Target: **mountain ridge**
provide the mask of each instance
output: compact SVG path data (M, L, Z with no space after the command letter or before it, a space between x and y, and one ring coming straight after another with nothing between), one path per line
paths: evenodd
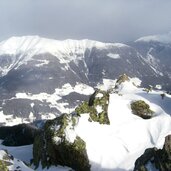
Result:
M163 67L162 61L158 59L155 55L158 51L158 46L155 54L153 55L152 51L148 52L151 45L147 44L143 53L140 51L144 49L138 44L128 45L113 43L106 43L90 40L68 40L60 41L47 39L36 36L24 36L22 37L14 37L0 43L0 111L6 119L13 115L26 120L39 119L59 115L64 112L74 108L77 105L83 100L87 99L88 94L85 94L80 91L75 91L75 87L85 85L95 88L97 85L102 83L104 79L109 80L114 80L121 74L126 73L132 77L137 77L143 80L142 85L144 87L159 85L164 88L170 86L171 82L166 71L165 66ZM155 59L151 63L150 59ZM68 94L59 92L69 92ZM149 58L145 57L149 54ZM84 87L82 90L85 91ZM74 97L75 101L72 100Z
M26 36L16 37L12 37L1 42L0 43L0 49L2 52L3 54L6 49L8 54L10 51L7 46L12 47L12 45L14 49L19 49L19 47L21 51L27 51L27 50L36 48L39 49L40 47L41 51L43 47L47 51L49 47L49 51L52 50L52 53L55 48L58 52L58 48L60 52L60 50L66 50L67 52L67 48L70 47L70 49L74 48L74 46L79 47L90 48L95 47L100 48L100 47L104 48L110 46L117 46L119 47L128 46L128 45L120 43L105 43L98 41L87 39L82 39L78 40L72 39L60 40L44 38L36 35L34 36ZM11 52L11 54L16 52L16 50L15 50ZM18 45L18 48L15 48L15 45ZM5 49L4 51L2 50ZM51 46L53 47L50 47ZM26 48L27 47L29 48Z

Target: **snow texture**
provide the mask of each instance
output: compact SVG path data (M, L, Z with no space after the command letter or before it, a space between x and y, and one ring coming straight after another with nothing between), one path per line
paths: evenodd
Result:
M29 53L30 55L34 55L42 53L48 52L54 55L55 56L57 56L61 54L61 52L67 57L71 52L75 53L84 53L86 48L90 49L93 47L95 47L99 49L104 49L110 47L123 47L127 46L127 45L119 43L104 43L92 40L85 39L81 40L73 40L69 39L61 41L38 37L40 36L23 36L21 37L12 37L7 40L0 42L0 55L3 54L9 54L13 55L15 54L19 54L22 52ZM68 61L66 60L70 60L73 58L69 59L61 58L61 63L64 63ZM75 56L72 57L75 58Z
M171 111L169 107L165 103L171 102L171 99L168 95L165 100L162 100L160 96L161 91L153 91L152 93L148 94L141 89L133 85L133 82L138 79L135 79L128 82L125 82L120 85L119 94L122 94L122 96L115 94L110 94L110 101L108 110L108 114L110 121L110 125L101 125L96 122L88 122L88 114L81 115L81 117L77 126L75 129L76 133L86 142L86 146L89 159L92 166L90 170L95 171L114 170L118 171L119 169L124 171L133 170L134 165L135 161L144 151L147 148L153 147L162 148L164 142L165 136L171 133L171 117L165 112ZM151 119L145 120L131 113L130 103L134 100L143 100L150 105L150 108L155 112L155 116ZM159 105L163 102L162 106Z

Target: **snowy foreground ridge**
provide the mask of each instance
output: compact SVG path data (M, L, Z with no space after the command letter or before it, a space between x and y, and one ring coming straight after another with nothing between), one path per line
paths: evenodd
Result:
M139 83L139 79L130 79L130 81L127 81L120 84L118 88L118 93L110 93L109 103L108 110L108 116L110 121L110 125L103 125L96 122L88 122L88 114L81 115L76 125L73 130L65 130L68 140L73 141L74 137L78 136L85 141L88 157L91 167L91 171L132 171L134 167L135 162L138 157L142 155L145 149L152 147L163 148L164 140L167 135L171 134L171 106L169 105L171 102L171 96L166 94L163 100L161 97L162 91L157 91L153 90L148 93L141 88L134 86ZM132 101L136 100L142 100L149 104L150 109L154 111L154 116L150 119L145 120L138 116L132 114L130 105ZM56 170L59 171L64 170L68 171L70 169L66 168L51 167L47 171L52 171ZM110 85L104 86L99 86L104 89L111 86ZM20 160L22 160L22 156L20 156ZM101 110L100 105L98 110ZM41 168L37 169L41 171Z
M162 148L164 143L165 136L171 133L171 119L168 112L171 111L171 109L168 104L171 102L171 96L167 96L163 101L160 96L161 92L157 92L153 91L149 94L145 92L140 88L135 87L132 83L133 79L132 81L122 83L120 86L119 94L111 94L109 104L108 110L108 114L110 122L110 125L101 125L97 123L93 122L89 122L87 116L83 115L80 119L79 123L75 130L78 135L86 142L87 151L91 166L91 170L95 171L114 170L118 171L121 170L125 171L133 169L135 161L144 151L146 148L153 147ZM130 103L135 100L143 100L150 105L150 108L155 112L155 116L149 120L145 120L137 116L132 114L130 107Z

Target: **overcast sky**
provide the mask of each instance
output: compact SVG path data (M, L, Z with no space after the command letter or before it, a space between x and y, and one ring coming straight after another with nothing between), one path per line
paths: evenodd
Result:
M0 41L8 38L12 36L37 35L44 37L58 39L82 39L87 38L107 42L125 42L133 40L145 35L165 33L171 31L171 0L0 0Z

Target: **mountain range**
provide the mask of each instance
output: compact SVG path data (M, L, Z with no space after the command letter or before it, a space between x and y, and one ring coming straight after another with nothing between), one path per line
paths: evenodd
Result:
M60 41L34 36L12 37L0 43L0 140L0 170L8 170L67 171L73 170L78 171L157 171L165 171L171 169L171 149L170 145L171 137L171 109L170 105L171 99L170 91L171 81L171 68L170 64L171 44L171 33L163 35L156 35L139 38L135 41L124 44L120 43L106 43L90 40L69 40Z
M132 77L137 77L141 79L143 87L147 87L150 85L160 87L166 90L169 90L171 83L171 71L170 60L171 44L169 41L170 32L168 35L162 35L144 37L132 42L126 44L116 43L105 43L89 40L69 40L60 41L43 38L36 36L12 37L0 43L0 112L4 119L1 120L1 125L13 125L12 120L15 123L29 122L35 120L50 118L53 118L65 112L71 111L82 101L87 99L89 95L93 92L95 87L107 80L114 80L121 74L126 73Z

